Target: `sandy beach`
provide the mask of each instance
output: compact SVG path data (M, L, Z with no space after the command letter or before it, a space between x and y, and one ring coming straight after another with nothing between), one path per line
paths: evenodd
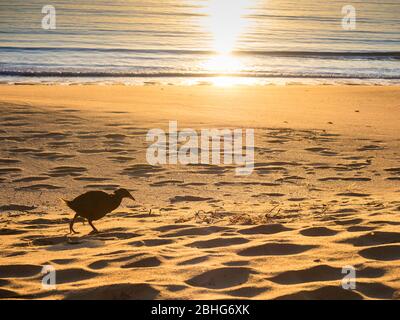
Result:
M0 298L43 299L388 299L400 297L400 136L400 88L396 86L246 86L224 87L204 85L193 86L45 85L0 85L0 290ZM243 177L235 176L233 165L175 165L151 166L146 161L146 133L153 128L166 128L171 120L178 122L180 128L255 128L255 165L253 174ZM59 198L71 199L89 190L113 191L120 187L131 190L137 202L125 200L120 208L95 223L100 233L93 236L89 224L78 222L75 227L79 234L70 236L68 224L74 214ZM56 269L57 286L55 290L43 290L41 269L46 264ZM344 266L353 266L356 272L356 288L348 291L342 287Z

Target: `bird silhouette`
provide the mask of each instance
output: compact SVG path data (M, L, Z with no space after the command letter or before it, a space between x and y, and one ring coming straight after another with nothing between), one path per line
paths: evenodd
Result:
M90 225L93 229L93 232L97 233L98 231L92 222L103 218L107 214L113 211L119 207L123 199L127 198L135 200L128 190L124 189L117 189L113 194L109 194L101 191L90 191L83 194L70 201L62 199L70 209L71 209L76 213L70 222L70 233L77 233L73 228L74 223L78 217L82 217L87 219Z

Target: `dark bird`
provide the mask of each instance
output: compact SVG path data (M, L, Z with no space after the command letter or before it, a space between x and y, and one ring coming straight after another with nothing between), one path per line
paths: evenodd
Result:
M93 224L93 222L102 218L107 214L113 211L119 207L123 199L127 198L131 199L135 201L134 197L130 194L128 190L124 189L117 189L113 194L109 194L101 191L90 191L83 194L70 201L62 199L66 204L70 208L76 213L70 223L70 233L77 233L73 228L74 223L78 217L82 217L87 219L90 225L93 229L93 232L97 233L98 231Z

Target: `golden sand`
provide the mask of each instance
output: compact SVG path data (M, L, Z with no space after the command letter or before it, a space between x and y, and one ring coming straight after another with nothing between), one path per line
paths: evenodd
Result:
M316 299L342 298L347 299L382 299L398 297L400 256L400 164L400 91L399 87L336 86L236 87L195 86L191 87L167 86L5 86L0 86L0 182L2 187L0 206L0 298L48 298L182 299L250 298L255 299L291 298ZM166 128L170 120L177 120L180 128L255 128L255 170L251 176L237 177L229 165L195 166L172 165L153 167L146 165L146 132L152 128ZM76 223L75 228L81 234L68 236L68 223L73 213L59 201L60 197L70 199L88 190L103 190L111 192L119 187L130 189L138 202L124 201L121 208L94 224L102 233L91 236L89 224ZM50 264L56 269L57 290L42 289L41 266ZM343 266L354 266L357 278L355 291L342 289Z

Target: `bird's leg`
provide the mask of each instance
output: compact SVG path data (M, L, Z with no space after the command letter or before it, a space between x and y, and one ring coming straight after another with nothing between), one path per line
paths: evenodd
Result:
M73 226L77 217L78 217L78 214L75 214L75 215L71 221L70 224L70 234L72 233L76 234L77 233L73 228Z
M98 233L98 231L93 224L91 220L88 220L88 222L93 229L93 231L94 233Z

